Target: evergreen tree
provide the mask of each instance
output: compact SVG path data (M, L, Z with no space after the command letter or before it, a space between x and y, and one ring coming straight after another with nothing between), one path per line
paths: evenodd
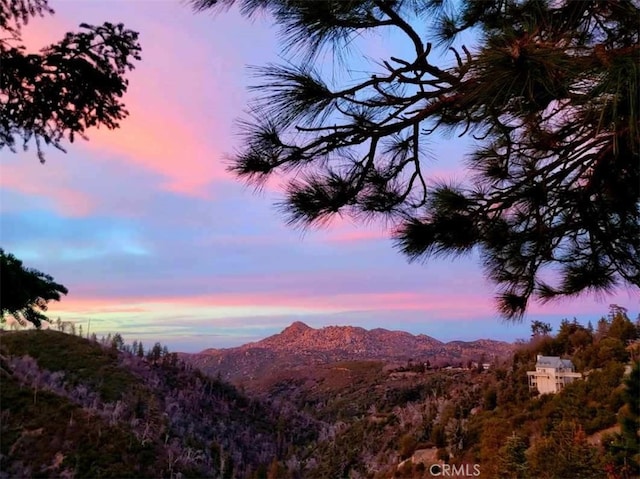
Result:
M587 443L586 436L583 429L574 422L565 420L561 422L545 437L540 439L535 443L529 456L532 477L539 479L564 479L568 478L595 479L603 476L603 472L598 463L597 449Z
M552 328L550 324L537 320L533 320L531 326L532 336L540 336L540 335L544 336L548 335L552 332Z
M157 362L162 356L162 346L160 343L156 342L150 351L148 352L147 357L150 361Z
M598 320L596 332L596 338L599 340L604 338L608 336L610 327L610 322L604 317L603 317Z
M114 349L118 350L122 350L124 346L124 340L121 334L119 333L115 333L111 340L111 347Z
M640 5L632 0L589 2L570 0L420 0L190 0L197 10L222 9L236 3L246 16L268 11L282 29L288 64L258 68L257 98L251 105L252 118L241 124L245 137L242 150L234 156L231 170L241 178L259 186L274 174L294 172L281 205L292 225L320 225L344 213L358 220L383 219L392 223L399 248L413 260L440 255L459 255L478 249L489 278L496 283L498 308L509 319L520 319L532 298L546 301L592 291L606 293L619 286L640 287L640 139L637 97L640 91L638 70ZM478 145L468 159L469 174L463 182L431 181L427 159L430 136L445 133L474 136ZM345 56L372 35L393 33L403 36L411 48L371 64L368 72L333 71L332 80L325 80L326 64L320 64L326 46ZM474 32L478 48L453 47L453 42L467 32ZM449 60L435 59L441 47L451 47Z
M525 453L527 449L527 445L524 440L514 433L508 437L505 444L500 450L497 458L499 465L498 473L500 478L509 479L525 479L529 477L528 472L528 463Z
M611 464L616 471L618 471L620 477L625 479L635 477L634 474L640 470L640 362L635 362L630 375L624 382L625 386L623 397L625 404L619 415L619 420L621 428L621 433L614 436L612 440L607 446L611 456Z
M626 308L623 308L616 305L611 305L610 322L610 327L608 333L609 337L620 340L625 344L638 338L638 334L637 329L628 317Z
M7 316L12 316L20 325L24 326L29 323L40 329L43 321L49 321L44 313L48 308L48 303L52 301L60 301L62 295L69 293L66 287L54 281L53 277L35 269L24 267L21 261L11 254L0 248L0 322L5 322ZM56 323L60 330L62 322L59 317Z

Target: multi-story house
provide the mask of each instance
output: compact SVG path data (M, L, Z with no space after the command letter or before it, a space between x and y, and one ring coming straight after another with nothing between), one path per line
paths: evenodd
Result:
M557 393L574 380L582 378L581 373L575 372L575 368L571 360L561 358L554 356L547 356L537 355L536 370L527 372L530 389L537 389L540 394Z

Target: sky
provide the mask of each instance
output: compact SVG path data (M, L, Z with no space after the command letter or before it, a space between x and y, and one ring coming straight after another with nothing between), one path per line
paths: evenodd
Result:
M631 318L640 310L637 291L624 289L609 297L587 296L546 305L533 303L523 323L505 323L495 311L493 286L484 279L477 256L412 265L395 250L384 225L356 225L345 219L321 230L301 231L287 227L272 204L281 196L277 180L259 195L226 172L224 159L241 145L233 122L243 116L251 96L246 87L254 82L246 67L281 61L277 31L267 16L250 22L233 10L220 15L193 12L182 2L166 0L51 0L56 15L33 20L23 32L28 46L43 46L57 40L81 23L121 22L140 33L142 60L128 77L131 85L124 99L130 114L118 130L89 130L89 141L79 140L67 147L68 154L47 149L45 165L40 164L33 149L23 153L0 152L0 246L30 266L52 275L70 290L60 303L50 303L49 316L78 324L99 335L120 332L127 341L161 342L174 351L196 352L208 348L232 347L274 334L296 320L313 326L348 325L423 333L444 341L489 338L511 341L529 336L531 320L544 320L556 327L563 318L597 321L613 303L629 308ZM455 137L433 139L432 159L425 169L432 179L464 176L460 161L472 145ZM349 68L362 66L364 54L385 58L403 46L391 37L369 39L364 51L349 60Z

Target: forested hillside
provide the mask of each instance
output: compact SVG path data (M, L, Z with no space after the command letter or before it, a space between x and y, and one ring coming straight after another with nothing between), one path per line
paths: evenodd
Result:
M459 477L468 477L478 469L482 478L503 477L525 479L607 478L616 479L637 477L639 457L640 383L638 325L631 322L623 309L613 307L609 316L601 319L595 326L565 319L554 336L549 328L540 331L534 327L531 339L521 343L509 360L491 363L488 370L477 364L467 367L433 368L423 363L410 363L397 369L376 361L352 361L320 366L302 371L282 371L263 384L264 396L275 403L294 404L297 409L325 423L322 436L310 449L296 449L296 465L304 465L302 475L299 469L282 470L278 477L325 478L329 477L372 478L407 477L432 477L430 465L448 463L466 473ZM534 370L537 354L554 355L572 359L583 377L557 394L540 395L529 387L526 371Z
M262 402L248 398L229 384L207 377L178 361L176 356L157 346L141 357L123 350L122 339L103 344L53 330L31 330L1 333L2 369L1 392L2 414L0 477L11 479L32 477L139 478L206 477L259 477L273 460L282 456L289 445L313 439L316 429L313 422L293 413L284 419Z
M0 471L2 478L50 477L89 478L240 478L291 479L433 477L434 467L452 467L460 477L539 479L594 478L625 479L635 478L639 460L638 435L640 424L640 346L638 328L621 308L614 309L594 326L564 320L555 334L544 324L534 324L531 340L520 343L510 358L441 367L418 361L395 362L352 360L281 370L261 379L248 394L217 378L207 377L157 343L146 352L141 344L126 345L119 334L99 341L51 330L1 332L2 416ZM556 394L540 395L529 387L526 372L534 369L537 354L571 358L583 377Z

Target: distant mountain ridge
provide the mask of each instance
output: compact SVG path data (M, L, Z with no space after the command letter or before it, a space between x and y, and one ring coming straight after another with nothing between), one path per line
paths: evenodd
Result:
M427 361L434 363L454 365L483 358L487 360L508 355L513 349L513 345L505 342L483 339L469 342L457 341L446 343L424 334L415 335L402 331L392 331L380 328L370 330L352 326L329 326L317 329L297 320L279 333L258 341L233 348L219 349L208 349L196 354L183 354L182 357L209 374L217 375L235 382L242 382L266 376L283 368L294 368L350 360L380 360L388 362Z
M348 326L331 326L315 329L300 321L296 321L279 333L257 342L246 344L238 348L245 350L258 347L282 352L297 353L305 351L330 352L337 354L339 352L370 357L378 355L382 358L406 356L406 350L423 351L430 351L435 347L443 345L443 343L431 337L424 335L415 336L407 332L399 331L391 331L381 328L369 330L360 327ZM207 349L200 354L209 354L224 350L214 349Z

